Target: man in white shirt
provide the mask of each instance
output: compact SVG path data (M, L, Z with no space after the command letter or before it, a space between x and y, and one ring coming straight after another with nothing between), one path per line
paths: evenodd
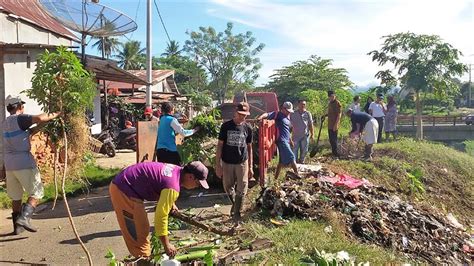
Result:
M376 101L372 102L369 107L369 114L371 114L377 121L379 125L378 132L377 142L381 142L382 140L382 136L384 121L385 114L387 110L386 107L385 103L383 101L383 96L380 92L379 94L378 92Z

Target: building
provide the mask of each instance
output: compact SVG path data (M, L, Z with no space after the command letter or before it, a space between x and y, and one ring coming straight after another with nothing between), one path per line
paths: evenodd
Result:
M36 65L36 58L47 49L53 49L61 45L71 47L74 43L78 41L77 37L43 11L38 1L34 0L0 0L0 101L2 108L0 108L0 124L6 118L5 97L10 94L19 95L23 90L31 88L31 81ZM41 107L35 102L22 95L27 105L27 113L37 114L41 112ZM0 159L3 163L3 150L2 148ZM0 146L3 146L3 138L0 138ZM0 132L3 136L3 129L0 128Z

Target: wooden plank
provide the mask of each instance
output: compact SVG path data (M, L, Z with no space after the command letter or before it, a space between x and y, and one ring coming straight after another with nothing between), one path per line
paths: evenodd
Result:
M137 163L142 162L149 162L153 161L153 159L155 152L156 142L158 133L158 128L159 122L155 121L138 121L137 126Z

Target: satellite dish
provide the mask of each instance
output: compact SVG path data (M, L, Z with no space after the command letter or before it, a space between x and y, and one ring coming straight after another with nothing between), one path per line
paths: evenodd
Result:
M45 11L67 28L76 32L81 33L82 37L82 54L83 62L84 64L85 48L85 39L87 35L95 37L100 37L119 36L133 31L137 29L137 24L131 18L124 14L111 8L99 4L95 1L91 2L87 0L39 0Z

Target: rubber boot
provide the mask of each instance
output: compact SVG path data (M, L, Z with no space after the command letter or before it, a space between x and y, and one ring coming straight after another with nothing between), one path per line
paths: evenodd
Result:
M35 209L31 204L27 203L24 203L22 207L22 211L16 221L16 225L20 226L27 230L31 232L37 232L37 230L31 223L31 217L33 214Z
M12 219L14 231L13 232L14 235L18 235L22 233L25 229L23 227L16 225L16 222L20 214L20 212L12 212Z
M234 195L229 195L228 193L228 197L232 204L232 206L230 212L230 216L233 217L234 217L234 204L235 202Z
M236 196L235 199L235 201L233 205L234 209L234 213L233 217L235 225L237 226L240 224L241 218L241 214L243 207L243 197L241 196Z
M373 145L371 144L365 146L365 150L364 159L368 160L366 161L371 161L372 159L373 149Z

